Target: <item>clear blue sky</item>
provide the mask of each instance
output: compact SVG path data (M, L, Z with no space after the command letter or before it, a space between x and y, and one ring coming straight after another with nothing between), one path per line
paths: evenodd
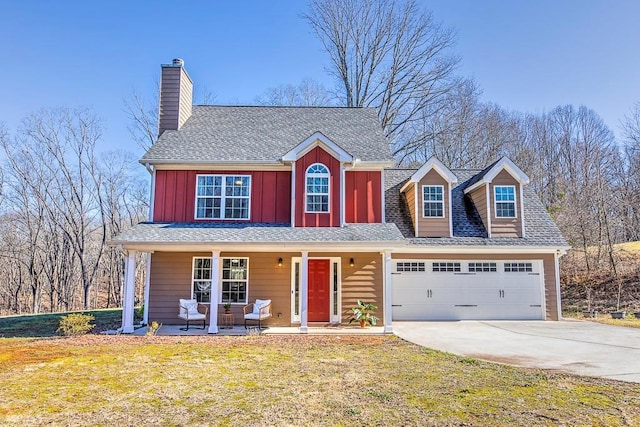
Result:
M14 131L22 117L43 107L89 105L104 121L104 148L127 148L138 151L130 142L123 102L134 89L150 99L153 95L161 64L182 57L197 89L206 88L215 94L217 103L250 104L267 88L287 83L297 83L307 76L332 87L332 82L325 71L327 60L320 43L300 15L306 8L306 1L114 1L105 2L31 0L0 2L0 49L3 64L0 68L0 119ZM458 41L455 50L462 58L459 74L474 77L484 91L483 99L510 109L539 113L563 104L584 104L597 111L617 134L620 120L640 98L640 1L634 0L458 0L424 1L437 20L457 31Z

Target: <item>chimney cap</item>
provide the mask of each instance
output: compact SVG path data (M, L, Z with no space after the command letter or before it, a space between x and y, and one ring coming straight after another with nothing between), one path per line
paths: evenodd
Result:
M172 65L176 66L180 66L180 67L184 66L184 60L180 58L176 58L172 60Z

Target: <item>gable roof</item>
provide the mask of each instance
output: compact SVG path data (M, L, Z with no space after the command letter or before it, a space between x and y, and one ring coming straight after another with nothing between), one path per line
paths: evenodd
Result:
M388 141L385 137L374 108L318 107L215 106L193 106L192 114L180 130L166 130L142 158L141 163L161 164L180 163L208 164L223 163L279 163L282 157L316 132L320 132L329 140L354 157L365 162L393 161Z
M479 181L495 164L484 170L456 169L452 171L459 179L458 183L452 185L452 215L453 237L432 238L416 237L404 194L399 191L409 180L412 175L416 173L416 169L386 169L384 179L385 187L386 209L385 213L387 221L394 222L411 245L428 246L490 246L537 247L567 248L568 244L536 195L533 189L528 186L523 187L524 203L524 219L527 232L525 238L509 237L489 238L479 214L469 196L465 194L468 188Z
M406 190L410 183L417 183L432 169L436 170L445 180L451 184L459 182L455 174L435 157L436 156L432 156L411 176L409 180L399 191L403 192Z
M343 162L354 162L355 158L320 132L315 132L315 133L303 141L287 153L282 158L283 161L296 161L317 146L319 146L339 160Z
M509 159L507 157L503 157L496 161L483 170L474 177L465 189L465 193L471 192L476 188L484 184L490 183L502 170L507 170L516 180L522 184L529 184L529 177Z

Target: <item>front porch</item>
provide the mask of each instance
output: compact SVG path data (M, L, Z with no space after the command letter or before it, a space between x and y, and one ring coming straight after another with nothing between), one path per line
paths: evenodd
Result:
M246 329L241 325L235 325L230 328L219 328L217 334L210 334L213 336L235 336L258 335L284 335L288 334L321 335L381 335L385 333L383 326L379 326L362 328L358 326L341 325L315 326L309 326L306 332L302 332L299 327L273 326L260 329L255 326L250 327ZM163 325L157 330L156 335L161 336L199 336L210 335L207 329L202 329L191 327L188 331L182 330L185 325ZM144 336L147 332L146 326L134 330L133 336Z

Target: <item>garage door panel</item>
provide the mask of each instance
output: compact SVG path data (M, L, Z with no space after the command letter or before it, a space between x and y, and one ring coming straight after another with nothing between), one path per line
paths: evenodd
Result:
M532 271L505 271L505 261L491 261L490 269L496 271L470 271L468 262L482 263L486 268L486 262L478 261L460 261L460 272L432 272L432 262L443 264L441 260L432 261L421 260L424 264L424 271L414 272L393 273L393 320L458 320L543 319L543 285L540 273L540 261L522 261L508 263L508 269L528 269Z

